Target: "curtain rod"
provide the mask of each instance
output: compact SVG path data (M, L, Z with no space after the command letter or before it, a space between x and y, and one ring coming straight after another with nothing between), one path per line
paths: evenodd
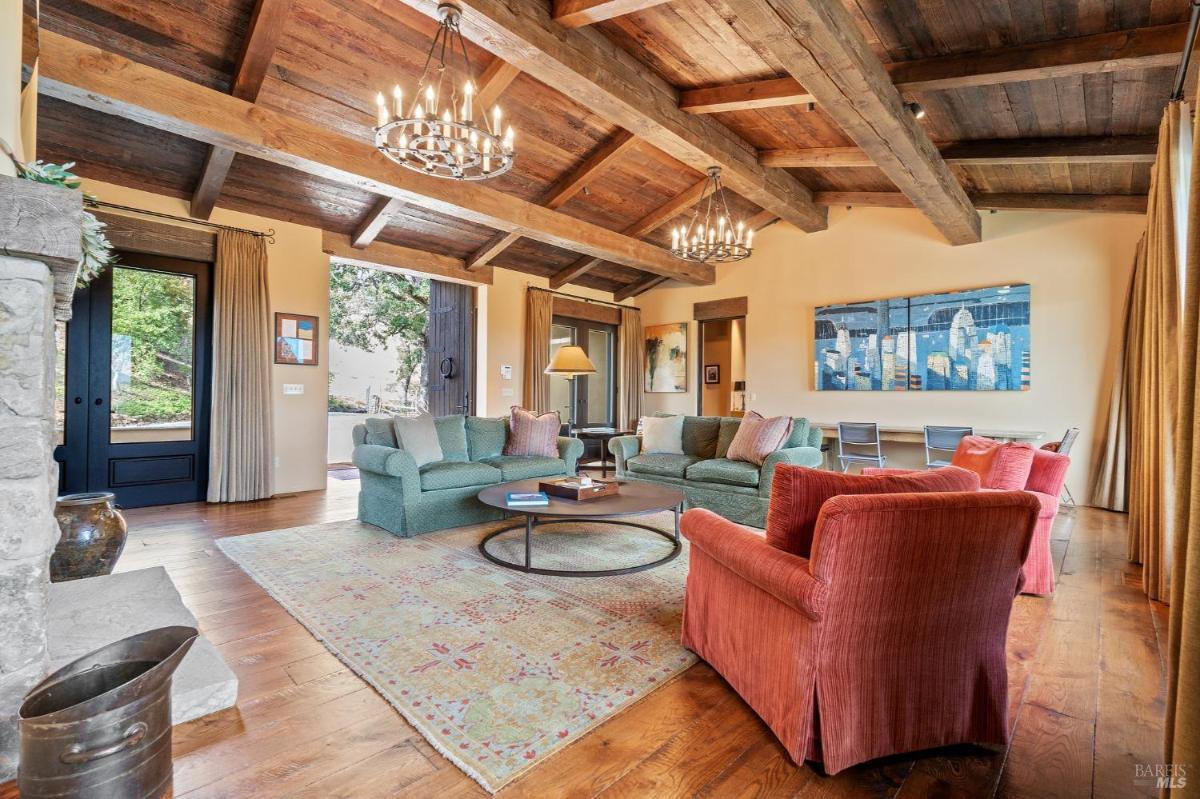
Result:
M263 238L270 244L275 244L275 229L269 228L266 232L254 230L202 220L132 207L100 200L86 199L85 204L92 207L99 207L128 212L175 221L205 226L212 228L244 233Z
M527 283L527 287L531 290L540 291L554 295L574 300L618 308L626 308L641 311L640 307L619 304L570 294L540 287Z
M1197 33L1198 26L1200 26L1200 0L1192 0L1190 18L1180 63L1175 76L1174 86L1171 96L1171 100L1184 100L1184 85L1189 64Z

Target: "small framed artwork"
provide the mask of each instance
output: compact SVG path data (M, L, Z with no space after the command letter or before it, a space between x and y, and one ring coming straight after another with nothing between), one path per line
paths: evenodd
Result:
M704 365L704 380L705 384L718 384L721 382L720 371L720 364L714 365Z
M301 365L317 365L319 357L318 317L307 315L278 312L275 315L275 355L274 362L278 364Z

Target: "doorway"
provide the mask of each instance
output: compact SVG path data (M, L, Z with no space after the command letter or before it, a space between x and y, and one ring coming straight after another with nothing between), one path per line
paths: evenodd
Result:
M746 344L745 337L745 317L729 318L700 321L699 339L700 347L700 389L698 403L698 413L703 416L740 416L744 413Z
M72 320L59 328L58 441L55 456L60 464L60 492L113 491L120 506L133 507L200 501L207 495L211 359L211 263L120 251L117 264L74 294Z
M568 378L560 375L550 375L551 408L558 411L562 420L573 428L601 427L608 428L614 427L616 422L616 357L617 325L567 316L555 315L552 320L551 331L550 357L562 346L576 345L581 347L596 368L596 374Z

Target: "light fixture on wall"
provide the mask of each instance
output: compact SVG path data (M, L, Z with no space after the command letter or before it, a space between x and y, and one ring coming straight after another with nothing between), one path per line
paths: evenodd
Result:
M672 230L672 254L684 260L702 262L723 263L741 260L751 256L753 231L746 228L743 220L734 220L728 208L721 179L721 167L713 166L708 168L708 183L688 223Z
M925 110L920 103L914 101L910 102L906 102L905 106L913 116L915 119L920 120L924 118L926 114Z
M502 135L502 114L498 105L490 109L476 108L477 85L460 28L461 9L450 3L441 3L437 9L439 25L410 103L406 108L403 91L398 83L394 88L389 102L381 91L376 98L375 146L388 158L414 171L454 180L483 180L503 174L511 168L515 158L513 129L511 124Z

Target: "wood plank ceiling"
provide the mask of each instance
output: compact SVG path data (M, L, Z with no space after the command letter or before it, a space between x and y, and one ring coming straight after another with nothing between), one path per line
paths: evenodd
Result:
M822 204L916 205L955 243L977 238L962 192L979 208L1139 208L1148 189L1152 144L1183 39L1189 0L1040 0L558 0L464 0L464 32L489 49L470 44L470 56L517 131L518 158L511 172L488 183L489 188L577 220L661 246L670 222L686 215L706 163L724 163L736 211L764 224L781 215L812 231L823 228ZM41 28L261 107L272 119L315 124L370 151L374 93L395 83L413 86L435 27L432 0L212 0L200 4L159 0L41 0ZM371 256L373 243L420 249L482 269L488 264L630 296L660 283L667 271L631 255L620 265L543 241L463 220L436 203L416 203L311 169L300 171L258 152L252 156L181 135L182 128L123 111L138 98L84 107L71 91L50 91L39 104L39 158L77 162L79 174L191 200L201 217L214 205L323 228ZM801 23L829 35L807 50L781 33ZM839 106L838 91L869 86L871 103ZM918 123L908 119L902 103L916 101L927 113ZM601 75L591 68L598 57L608 66Z

